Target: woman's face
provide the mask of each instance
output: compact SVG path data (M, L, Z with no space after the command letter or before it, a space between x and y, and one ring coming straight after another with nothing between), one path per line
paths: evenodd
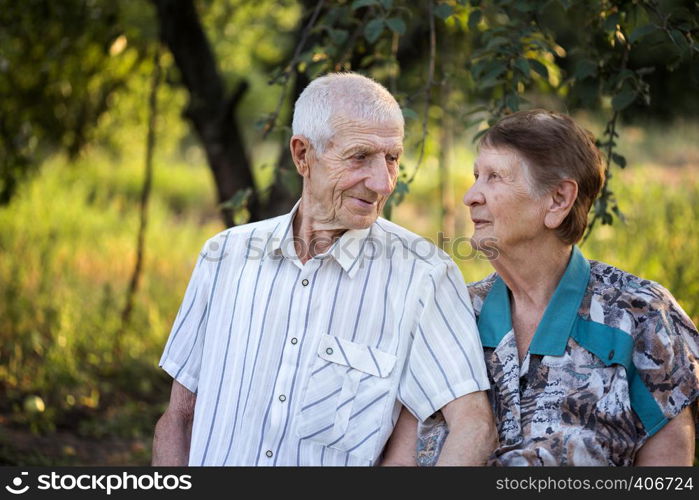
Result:
M470 243L475 249L493 248L506 251L539 237L545 232L544 218L545 214L544 197L539 197L534 194L526 167L517 154L507 149L482 147L474 165L475 182L465 195L463 201L469 208L474 226L474 233Z

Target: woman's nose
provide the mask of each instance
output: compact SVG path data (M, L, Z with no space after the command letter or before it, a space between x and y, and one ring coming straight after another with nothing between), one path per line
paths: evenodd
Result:
M484 203L484 197L478 185L477 181L468 189L463 198L463 202L466 206L470 206Z

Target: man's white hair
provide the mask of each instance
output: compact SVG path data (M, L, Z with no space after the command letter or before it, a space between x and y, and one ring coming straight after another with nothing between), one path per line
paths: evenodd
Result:
M404 121L401 109L395 99L385 87L370 78L354 73L331 73L313 80L301 93L295 104L292 126L293 135L304 135L316 150L323 152L328 142L334 134L331 122L334 116L341 114L350 119L380 124L387 123L399 123L403 127Z

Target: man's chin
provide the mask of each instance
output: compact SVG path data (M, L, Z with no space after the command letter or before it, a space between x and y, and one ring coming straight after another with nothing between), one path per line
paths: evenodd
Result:
M353 215L346 218L345 222L347 229L352 230L361 230L369 228L378 218L377 213L372 215Z

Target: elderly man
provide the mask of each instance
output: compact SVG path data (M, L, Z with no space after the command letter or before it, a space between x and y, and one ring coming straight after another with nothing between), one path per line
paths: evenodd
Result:
M156 425L153 449L153 465L375 465L383 455L383 465L415 464L406 451L411 442L394 439L386 446L403 407L422 421L440 409L453 432L445 439L440 464L482 464L492 450L495 433L485 391L489 385L468 292L454 263L442 252L409 231L378 217L396 182L403 137L403 118L397 102L384 87L358 74L332 74L313 80L296 102L290 146L295 165L303 179L302 198L288 215L225 230L204 244L160 363L174 379L169 407Z

